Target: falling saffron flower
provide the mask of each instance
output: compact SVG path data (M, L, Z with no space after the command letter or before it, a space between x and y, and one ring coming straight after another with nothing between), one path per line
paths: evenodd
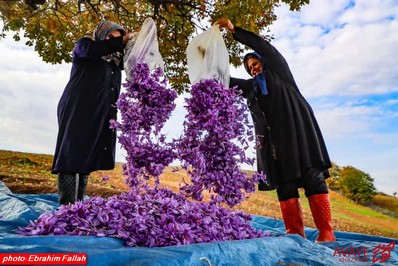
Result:
M255 186L259 181L261 175L255 174L250 178L239 168L242 163L253 164L254 160L246 156L244 151L249 145L245 139L252 138L252 131L247 116L247 107L243 102L243 98L236 90L226 88L220 83L212 79L196 82L191 89L191 98L186 99L188 113L184 125L184 135L174 144L185 169L191 177L192 182L181 187L181 191L187 196L199 201L203 200L203 191L211 192L211 201L215 203L225 203L232 207L246 199L246 193L251 193L255 191ZM241 143L241 148L237 143Z
M110 126L121 132L118 138L122 146L127 151L126 164L124 167L124 172L127 177L126 182L131 188L136 187L148 180L154 177L156 187L159 183L159 175L163 172L164 168L172 162L175 158L175 154L170 144L166 142L165 137L161 132L161 130L175 108L174 101L178 94L173 90L166 87L167 83L161 68L153 70L146 64L136 64L131 71L131 80L127 81L124 85L126 92L121 94L117 102L117 106L121 113L121 122L112 121Z

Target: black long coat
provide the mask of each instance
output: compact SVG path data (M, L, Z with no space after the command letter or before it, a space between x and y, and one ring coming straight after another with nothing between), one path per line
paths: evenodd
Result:
M122 64L117 65L113 62L106 61L101 57L117 52L123 53L124 45L121 37L102 41L96 41L85 37L77 41L74 48L70 79L66 86L59 102L57 112L59 128L53 165L51 173L73 173L88 174L93 171L114 169L115 163L116 132L108 127L110 119L116 119L117 111L115 104L120 93Z
M259 190L270 190L275 189L284 183L306 177L308 171L326 172L332 165L319 127L311 107L299 91L292 74L286 61L273 45L253 33L235 26L234 39L250 47L262 57L263 70L266 78L268 95L263 95L257 91L254 79L245 80L243 79L231 78L230 86L237 86L243 91L243 95L247 100L254 124L256 136L264 136L264 149L257 148L257 170L266 174L267 181L259 185Z

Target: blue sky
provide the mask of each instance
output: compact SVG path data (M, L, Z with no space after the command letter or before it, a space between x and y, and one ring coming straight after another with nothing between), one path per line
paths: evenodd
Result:
M321 128L332 160L340 166L351 165L369 174L374 180L377 189L390 194L398 191L398 28L398 2L394 0L362 0L358 1L338 0L317 0L302 8L302 12L292 12L284 5L277 9L278 20L269 28L274 37L273 43L285 57L289 64L300 90L312 106ZM53 65L42 62L33 48L24 46L24 42L16 43L9 37L0 40L0 149L37 153L53 154L57 132L56 107L69 76L70 64ZM183 106L186 95L181 95L178 100L172 119L166 125L165 131L172 137L177 137L182 131L182 124L185 113ZM231 76L248 77L243 68L231 68ZM124 152L118 148L117 160L122 161Z

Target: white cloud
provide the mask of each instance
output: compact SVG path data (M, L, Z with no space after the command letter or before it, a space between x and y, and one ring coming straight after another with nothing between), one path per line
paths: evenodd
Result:
M310 24L319 25L323 27L329 27L335 23L337 17L349 6L352 1L348 0L337 0L333 1L319 0L317 1L313 1L308 5L303 7L300 16L302 24Z
M342 23L346 23L362 25L367 24L375 24L381 21L389 20L394 17L398 14L398 7L395 0L376 0L370 1L364 0L355 1L355 5L342 14L339 20Z
M330 138L339 138L344 137L348 135L354 135L359 133L366 132L370 129L371 125L368 121L369 117L369 113L373 112L372 108L364 106L359 107L347 106L328 106L327 108L320 110L316 111L316 116L319 121L322 130L324 135Z
M299 86L306 97L316 97L328 95L362 95L398 91L398 79L396 75L398 68L394 54L398 54L398 21L390 18L396 8L390 0L389 5L374 1L362 1L357 6L347 9L348 14L357 14L358 18L353 15L346 15L341 8L348 5L349 1L317 1L305 7L301 12L290 17L286 6L281 8L279 18L271 28L271 33L275 35L274 45L280 50L287 60ZM359 23L358 17L362 17L363 2L372 2L373 6L367 7L373 15L372 19L368 19L366 24ZM329 15L323 15L326 11ZM323 21L319 17L325 17Z

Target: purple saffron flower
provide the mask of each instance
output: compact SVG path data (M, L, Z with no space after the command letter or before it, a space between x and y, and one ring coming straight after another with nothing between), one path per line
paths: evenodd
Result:
M248 126L247 107L243 102L243 98L236 90L226 88L215 80L209 79L196 83L191 90L191 98L186 100L188 113L184 125L184 133L174 145L184 168L191 177L192 183L183 185L181 190L186 196L198 201L202 201L204 191L210 192L212 201L216 203L227 203L230 207L240 203L247 198L245 194L254 192L258 179L256 174L250 178L238 167L243 163L253 164L254 160L245 155L244 149L248 147L246 138L252 138L252 130ZM243 149L237 145L236 140L242 145Z

